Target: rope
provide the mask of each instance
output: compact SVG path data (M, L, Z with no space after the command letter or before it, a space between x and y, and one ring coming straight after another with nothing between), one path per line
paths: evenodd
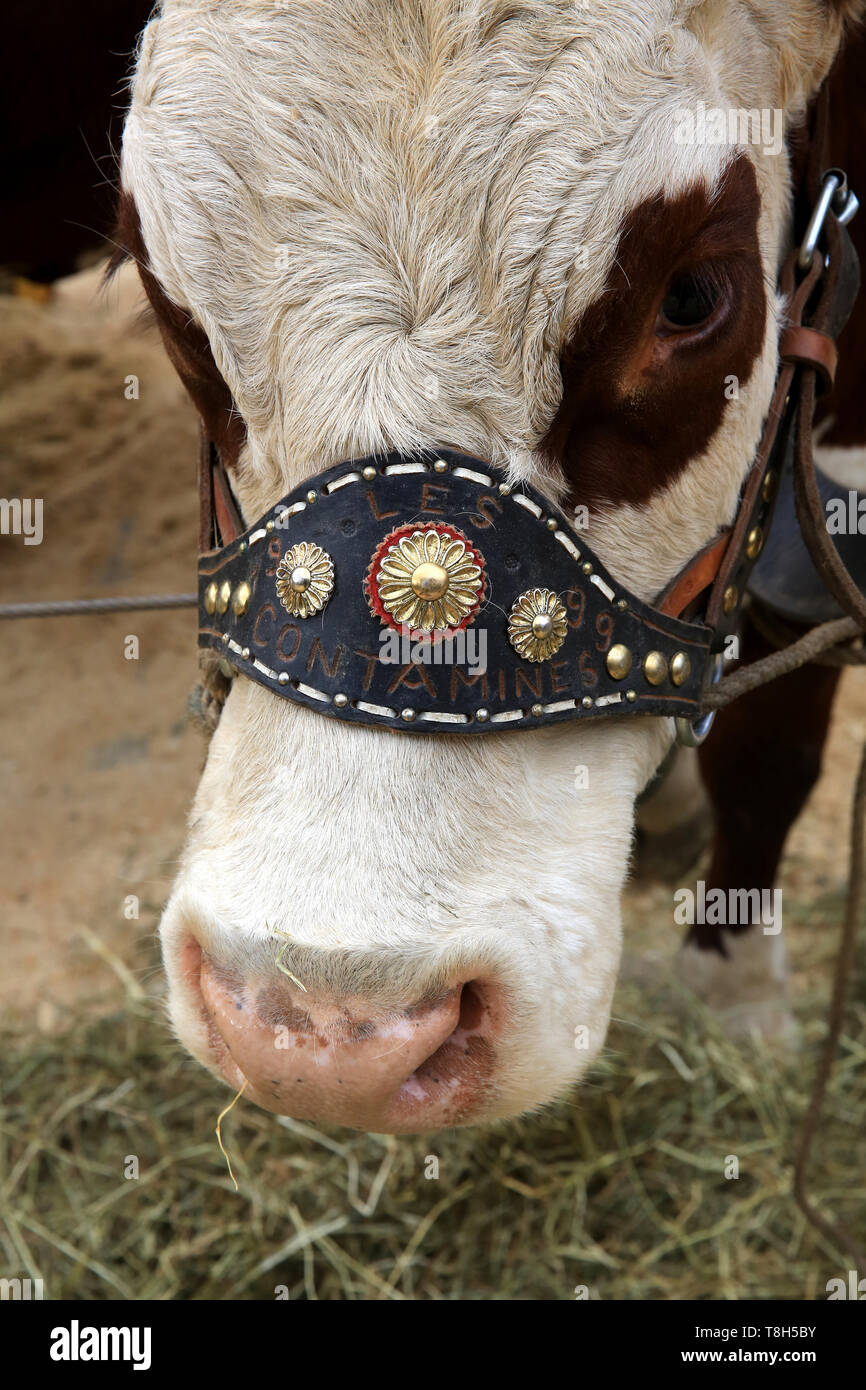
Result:
M791 645L747 666L724 678L718 686L706 691L701 708L706 711L722 709L736 699L779 677L790 673L829 649L843 643L862 636L862 628L858 618L842 617L817 626Z
M780 649L794 644L804 634L802 629L756 601L752 601L747 609L749 620L771 648ZM854 642L831 648L814 658L815 664L837 668L866 664L866 651L861 643Z
M146 610L171 609L197 606L199 596L187 593L137 596L123 596L89 599L4 604L0 604L0 619L47 617Z
M796 1201L809 1221L828 1239L849 1252L858 1268L866 1269L866 1250L843 1227L822 1217L809 1200L806 1190L806 1172L813 1140L819 1126L828 1084L844 1022L847 982L853 968L858 926L862 916L866 890L866 746L864 745L855 788L851 824L848 892L839 948L836 959L827 1033L795 1161L794 1190Z

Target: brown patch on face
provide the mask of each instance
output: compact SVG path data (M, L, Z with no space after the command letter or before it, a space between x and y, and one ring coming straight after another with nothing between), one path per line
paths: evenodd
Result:
M112 260L113 266L129 256L136 260L143 285L154 313L169 357L200 414L209 437L218 448L223 464L229 468L236 466L239 453L246 439L246 426L236 407L232 394L215 363L207 336L188 311L170 300L151 269L135 202L130 194L121 190L118 202L118 217L116 237L120 250Z
M547 456L560 464L570 484L573 505L641 504L666 487L706 448L730 403L725 396L726 377L737 376L740 388L748 381L763 343L766 318L766 299L757 233L760 203L754 167L744 153L732 162L715 194L701 185L672 198L660 195L634 208L621 229L615 261L603 293L582 318L561 359L563 393L560 408L541 446ZM659 326L659 310L674 279L695 273L709 278L717 288L718 307L706 324L673 333Z

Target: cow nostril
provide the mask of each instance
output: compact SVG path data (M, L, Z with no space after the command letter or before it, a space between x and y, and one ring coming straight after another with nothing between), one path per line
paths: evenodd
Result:
M439 1088L452 1089L472 1078L481 1083L490 1077L493 1065L489 991L479 980L465 982L461 989L458 1018L452 1030L416 1069L404 1088L417 1097Z
M473 1031L479 1027L485 1012L483 993L479 983L475 981L471 981L464 984L461 994L458 1028L466 1032Z

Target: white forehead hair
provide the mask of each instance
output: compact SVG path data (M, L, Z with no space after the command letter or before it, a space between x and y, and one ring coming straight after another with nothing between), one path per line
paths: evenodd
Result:
M686 104L720 101L722 72L685 23L693 7L664 0L621 0L458 3L454 0L291 0L280 6L240 0L168 0L144 35L124 140L123 181L136 200L151 262L167 293L199 320L248 426L253 466L281 458L290 479L339 459L387 446L405 450L448 439L520 468L552 419L561 391L558 354L582 311L601 294L613 262L620 225L630 210L659 191L673 197L698 180L713 188L732 152L719 146L676 143L676 113ZM762 44L752 44L744 64L752 100L774 88L773 61Z

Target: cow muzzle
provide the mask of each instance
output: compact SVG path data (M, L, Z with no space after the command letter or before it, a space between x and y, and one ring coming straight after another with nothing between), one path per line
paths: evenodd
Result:
M186 984L199 992L199 1007L206 1025L211 1069L262 1108L297 1119L338 1124L372 1132L411 1133L471 1122L490 1096L495 1084L496 1038L502 1010L501 992L490 983L462 979L399 1008L354 995L332 997L308 992L290 978L280 975L268 981L245 979L214 961L194 940L185 945Z

